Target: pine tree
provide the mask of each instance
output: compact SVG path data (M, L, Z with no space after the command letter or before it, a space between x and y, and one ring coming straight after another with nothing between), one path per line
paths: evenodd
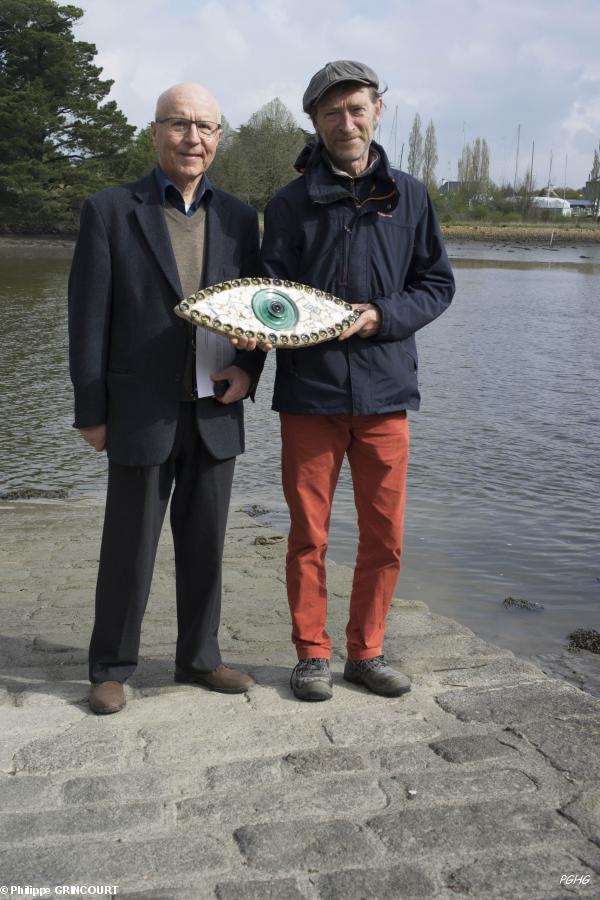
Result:
M61 6L53 0L3 0L0 9L0 205L2 209L0 224L13 229L44 229L74 226L82 198L108 182L118 180L123 168L124 155L134 131L113 101L105 102L113 81L100 79L102 70L93 63L97 51L93 44L75 40L72 29L84 12L75 6Z
M136 180L147 174L156 164L157 156L152 137L150 125L138 131L124 153L122 160L118 160L121 171L121 180L126 181Z

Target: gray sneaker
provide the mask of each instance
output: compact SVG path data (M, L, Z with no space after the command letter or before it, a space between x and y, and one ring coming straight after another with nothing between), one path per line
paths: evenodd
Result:
M330 670L329 660L324 658L307 658L299 661L293 670L290 680L290 684L294 694L297 698L306 701L323 701L332 698L332 678Z
M411 683L410 679L397 670L393 669L383 656L378 656L370 659L355 661L348 659L346 663L343 675L345 680L355 684L362 684L375 694L391 697L396 697L411 691Z

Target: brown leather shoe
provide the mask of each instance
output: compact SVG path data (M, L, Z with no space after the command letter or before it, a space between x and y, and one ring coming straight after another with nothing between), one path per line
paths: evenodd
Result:
M115 713L121 710L126 704L125 694L123 684L115 681L109 681L100 683L91 684L91 688L89 700L90 709L97 715Z
M215 691L225 693L244 693L256 682L248 675L230 668L221 663L215 670L208 672L188 672L177 667L174 678L175 682L183 684L194 684L201 685Z

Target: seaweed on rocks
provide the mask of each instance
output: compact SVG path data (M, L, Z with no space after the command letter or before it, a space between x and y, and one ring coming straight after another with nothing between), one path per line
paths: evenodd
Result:
M62 500L68 497L68 490L63 488L49 490L34 488L19 488L11 491L0 492L0 500L3 501L29 500L34 499L58 499Z
M594 629L586 629L580 628L572 632L569 636L569 643L568 648L570 651L577 652L581 650L586 650L593 653L600 654L600 632Z
M524 599L516 598L509 596L502 601L505 608L518 608L537 611L545 609L542 604Z

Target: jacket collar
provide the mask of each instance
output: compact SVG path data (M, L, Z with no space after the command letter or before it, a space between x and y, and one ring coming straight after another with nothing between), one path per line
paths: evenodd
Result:
M309 198L316 203L325 204L349 199L348 190L340 176L335 175L325 158L325 149L323 143L319 141L315 144L310 144L304 147L295 163L295 167L304 177ZM402 173L392 169L383 147L373 141L371 145L379 155L379 163L372 174L373 188L368 198L360 205L368 211L384 207L389 210L397 205L399 194L397 183Z
M138 203L135 212L141 228L150 249L155 256L166 278L179 300L183 297L178 271L163 211L163 199L154 171L134 185L134 196ZM219 281L223 266L222 249L225 245L223 238L229 216L228 211L223 204L218 190L212 188L211 202L207 206L206 229L206 259L205 284L209 285Z
M156 177L153 171L134 186L134 196L138 203L135 212L141 228L150 250L154 255L167 280L178 298L182 298L182 290L176 263L163 211L162 197Z

